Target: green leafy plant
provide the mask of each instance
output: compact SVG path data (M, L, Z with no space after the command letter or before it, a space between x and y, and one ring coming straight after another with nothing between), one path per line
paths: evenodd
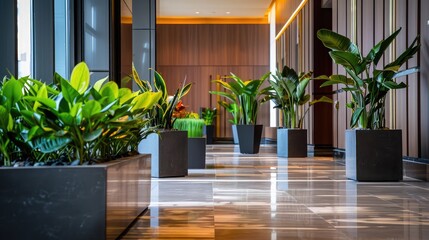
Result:
M109 160L136 150L139 141L151 131L147 126L150 121L147 114L161 97L160 93L147 92L143 93L133 92L127 88L120 88L113 82L104 83L106 79L99 80L94 86L89 86L89 70L85 63L79 63L73 70L69 81L56 74L53 87L37 80L26 78L16 80L12 77L3 82L1 91L2 106L9 114L7 122L0 127L8 132L2 136L8 136L6 142L14 142L14 147L7 147L23 153L20 157L27 157L30 162L44 162L61 156L67 158L68 162L78 162L82 164L86 162ZM2 151L5 166L10 166L10 158ZM1 123L7 118L2 118Z
M311 106L318 102L325 102L332 103L331 99L325 96L310 102L310 95L305 91L312 76L312 72L297 74L295 70L284 65L282 72L277 71L273 76L274 80L269 80L271 88L267 92L268 98L273 101L275 105L274 108L280 109L283 115L283 127L288 128L302 128L305 115L307 114ZM305 110L300 107L309 102L309 106Z
M188 132L188 137L202 137L203 135L203 131L204 121L203 119L195 118L179 118L175 120L174 124L174 128Z
M174 124L173 113L177 105L181 98L185 96L190 90L192 85L191 83L186 84L184 80L181 87L177 89L173 96L169 96L167 90L166 84L164 79L161 74L154 70L155 75L153 83L154 87L153 91L162 94L155 107L150 114L153 118L151 122L151 126L166 129L172 129ZM133 67L133 76L134 80L137 84L142 92L152 91L152 87L150 83L146 80L141 80L134 66Z
M401 70L401 66L416 54L420 46L419 37L417 36L408 48L393 61L383 66L377 66L384 53L389 47L395 39L401 30L400 28L391 35L374 46L365 57L362 55L356 44L346 37L332 31L326 29L322 29L317 32L317 36L327 48L331 49L329 54L335 63L344 67L349 76L338 74L339 75L323 76L317 77L317 79L327 80L321 86L327 86L336 84L340 84L344 85L343 90L351 93L352 101L346 105L353 110L350 126L365 129L381 129L385 128L385 99L389 90L405 88L406 84L402 82L398 83L393 80L395 79L418 71L417 67Z
M213 125L214 119L216 118L217 110L216 108L203 108L201 112L202 119L204 119L205 126L206 125Z
M259 106L266 101L263 98L267 90L266 88L260 89L264 81L269 77L270 73L264 74L260 79L244 81L239 77L232 73L230 77L233 81L227 82L220 80L214 80L214 82L220 84L228 92L216 91L211 91L209 93L225 97L229 102L219 101L220 105L226 108L229 112L233 114L233 122L237 122L237 124L241 124L248 125L257 123L257 117ZM238 107L239 116L234 115Z

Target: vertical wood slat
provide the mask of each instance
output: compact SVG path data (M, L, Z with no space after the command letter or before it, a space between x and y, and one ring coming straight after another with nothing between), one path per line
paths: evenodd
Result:
M338 120L338 111L334 104L338 101L338 96L337 94L333 94L333 102L334 100L333 109L333 147L338 148L338 135L339 131ZM338 0L332 0L332 29L334 32L338 32ZM338 69L337 65L333 64L332 70L332 74L336 74L338 73ZM332 90L335 91L339 88L338 87L337 85L333 85L333 86Z
M338 143L337 147L343 149L345 148L345 131L348 125L347 118L347 110L345 105L347 100L347 96L345 92L337 94L337 99L339 104L338 113ZM338 23L337 30L339 34L346 35L347 33L347 5L345 1L338 0L337 11L338 9ZM342 67L338 67L337 72L345 75L345 71Z
M408 102L407 106L408 112L407 116L408 132L408 156L413 157L418 157L419 153L419 137L420 133L419 128L419 113L420 109L418 101L419 93L419 79L418 74L413 74L408 76L408 86L407 90L408 94L407 102ZM407 38L408 46L410 45L419 32L417 28L419 19L418 8L418 0L408 0L408 15ZM418 65L418 60L417 56L408 61L408 68L413 67Z
M402 129L402 136L403 154L404 156L408 155L408 141L407 114L408 116L407 107L407 89L400 89L396 91L396 128L398 129ZM406 49L407 41L407 1L397 1L396 10L396 28L402 27L401 33L397 36L396 41L396 58ZM407 77L397 78L397 82L403 82L407 83ZM405 69L406 65L404 65L401 70Z
M420 21L421 40L420 57L420 61L419 63L421 71L420 79L419 83L420 83L420 124L420 156L429 160L429 109L426 104L429 103L429 27L428 23L429 17L429 11L426 10L429 9L429 1L421 0L420 13L421 14Z

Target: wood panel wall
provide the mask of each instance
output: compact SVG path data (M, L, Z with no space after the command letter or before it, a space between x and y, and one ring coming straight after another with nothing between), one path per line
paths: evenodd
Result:
M421 66L420 73L397 79L408 84L408 89L397 90L394 95L392 104L393 108L387 110L386 115L393 116L393 119L387 118L387 127L402 129L403 141L403 156L429 158L429 110L428 106L429 100L428 94L429 90L428 44L429 39L427 22L429 5L428 1L422 0L410 0L406 1L395 0L396 9L394 21L395 29L402 27L402 31L397 38L395 51L398 57L411 43L416 35L420 34L422 45L419 55L408 61L405 67ZM364 55L380 40L390 35L390 25L391 21L390 10L390 0L356 0L357 6L357 43L360 47ZM350 37L352 28L351 21L352 0L332 0L333 22L332 29ZM344 102L348 97L346 93L341 93L335 97L339 102L339 109L334 111L334 146L338 148L344 148L344 131L349 125L350 112L345 109ZM344 73L344 70L334 65L333 72ZM380 64L388 63L390 57L388 53Z
M167 82L168 90L171 94L186 78L186 82L193 82L191 93L182 99L184 103L191 111L198 112L201 107L217 107L219 111L219 130L217 137L228 138L232 136L229 122L230 114L218 107L216 97L209 94L209 90L216 90L216 84L210 82L218 76L227 76L232 72L244 80L260 78L265 73L269 71L269 24L158 24L156 40L157 56L157 69L163 76ZM265 104L260 109L257 122L269 127L269 105Z
M323 9L321 6L321 0L310 0L295 19L278 40L277 47L277 68L281 69L283 65L287 65L300 72L314 71L314 76L325 75L330 75L332 71L328 52L321 43L317 42L316 33L319 28L330 28L332 24L331 9ZM308 131L308 143L313 144L317 146L324 145L332 146L333 142L332 117L332 112L333 106L325 103L321 103L313 106L310 110L305 119L304 126ZM281 23L285 23L294 10L302 1L285 1L276 1L276 14L281 16L275 19L280 19ZM310 93L312 99L319 98L323 96L332 97L332 88L319 88L321 83L313 81L309 84L307 92Z

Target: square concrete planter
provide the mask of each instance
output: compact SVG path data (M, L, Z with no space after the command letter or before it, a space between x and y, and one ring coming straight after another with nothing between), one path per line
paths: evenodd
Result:
M259 153L259 150L262 134L263 125L236 125L237 129L237 132L239 140L240 153L250 154L254 154Z
M192 138L188 138L188 169L205 169L206 163L206 138L202 137L200 138L194 137L190 137Z
M403 177L402 148L402 134L401 130L346 130L346 176L347 178L359 181L401 181Z
M188 142L187 131L173 131L162 131L158 134L151 134L145 139L140 142L139 147L139 153L152 155L152 168L151 172L153 177L159 178L164 177L182 177L188 175Z
M0 167L0 231L3 239L59 239L63 240L90 239L115 239L149 206L151 189L150 178L150 155L137 155L101 164L86 166L58 166L36 167Z
M297 129L277 128L277 155L280 157L307 157L307 129Z

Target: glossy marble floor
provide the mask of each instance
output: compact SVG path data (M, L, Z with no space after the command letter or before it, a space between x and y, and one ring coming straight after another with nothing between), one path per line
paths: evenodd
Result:
M152 196L150 210L138 220L123 239L238 239L243 240L310 239L429 239L429 183L408 179L395 183L359 183L345 179L345 168L330 157L286 158L276 158L275 146L262 146L259 155L240 155L238 148L231 145L209 145L207 151L207 170L191 170L186 178L174 178L152 179Z

